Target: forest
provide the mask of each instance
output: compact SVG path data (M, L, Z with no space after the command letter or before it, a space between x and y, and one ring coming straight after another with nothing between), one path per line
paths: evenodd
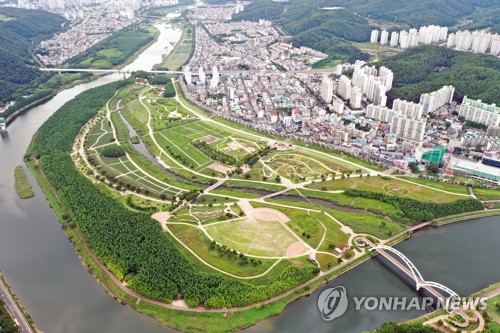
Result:
M398 98L418 102L421 94L435 91L445 85L452 85L456 88L455 93L455 100L461 101L465 95L471 98L484 100L483 102L500 104L500 59L492 56L457 51L432 45L413 48L394 56L387 58L376 63L377 66L386 66L394 72L394 88L388 92L389 103Z
M30 56L34 46L40 41L49 37L62 29L61 26L66 20L61 16L44 11L34 10L27 10L8 7L0 7L0 14L8 18L0 21L0 103L13 99L21 99L24 93L28 90L32 90L40 84L48 80L53 75L48 73L42 73L36 69L37 62Z
M80 128L102 108L115 91L132 81L120 81L87 91L68 102L51 116L35 136L27 158L34 157L39 159L40 165L90 247L100 259L119 279L126 280L129 287L140 294L159 301L170 302L180 293L191 308L203 304L208 308L243 306L271 298L307 281L319 273L319 268L288 266L273 283L257 286L216 273L199 272L183 257L174 244L163 232L159 223L143 213L132 212L110 197L106 196L77 170L70 156L73 141Z
M424 222L432 220L436 218L468 212L481 210L485 209L483 205L478 199L468 199L445 203L440 203L424 202L413 199L388 195L383 193L378 193L369 191L353 189L348 189L344 192L346 196L355 197L359 197L376 200L390 204L402 211L408 218L415 222Z

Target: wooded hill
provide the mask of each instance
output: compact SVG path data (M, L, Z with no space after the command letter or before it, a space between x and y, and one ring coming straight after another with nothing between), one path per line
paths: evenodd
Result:
M26 92L32 92L32 88L38 86L38 84L44 82L52 75L47 73L44 74L36 69L36 61L32 58L31 53L33 49L41 40L49 38L56 32L62 30L62 25L65 21L63 17L48 12L36 10L27 10L0 6L0 102L4 102L11 99L20 98Z
M376 63L377 66L386 66L394 72L394 88L388 92L389 103L398 98L419 102L420 94L435 91L445 85L452 85L456 88L455 95L455 100L462 101L464 94L471 98L484 100L483 102L500 104L500 59L492 56L457 51L432 45L413 48L394 56L387 58Z

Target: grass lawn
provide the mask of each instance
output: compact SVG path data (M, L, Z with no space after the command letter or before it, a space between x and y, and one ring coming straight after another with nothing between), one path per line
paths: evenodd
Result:
M262 264L258 265L254 265L250 264L246 265L240 265L238 258L228 256L228 255L221 254L215 249L211 251L210 246L211 240L198 228L185 225L168 225L175 235L178 238L191 249L204 261L215 267L231 274L243 277L248 277L262 274L270 268L277 260L271 260L261 259Z
M284 256L288 247L297 241L283 225L276 221L263 221L255 219L243 218L243 219L208 225L205 227L208 233L218 242L240 252L258 256Z
M386 179L376 176L374 177L357 177L333 180L324 182L319 182L306 186L309 188L320 190L324 189L326 186L327 191L333 191L346 190L351 188L383 193L390 195L406 197L422 201L427 201L441 203L455 201L460 199L464 199L467 197L437 191L417 185L408 183L394 178Z
M477 198L483 201L492 200L500 200L500 190L486 189L477 188L473 188L473 191Z
M107 69L111 69L124 63L135 53L153 41L158 33L155 28L141 28L135 29L129 28L120 32L108 39L92 47L86 51L70 60L69 65L70 68L84 68Z
M15 186L17 193L21 199L27 199L31 198L35 196L35 194L27 178L23 168L22 166L17 166L15 169Z
M442 190L459 194L469 194L467 187L453 184L439 182L412 177L397 177L399 178L414 182L423 185Z
M403 227L395 223L374 215L353 213L326 208L325 210L342 223L352 228L355 233L366 233L384 239L388 238L405 229Z
M337 266L338 264L338 258L332 255L321 253L319 253L314 256L320 265L320 267L322 271L326 271L333 267Z

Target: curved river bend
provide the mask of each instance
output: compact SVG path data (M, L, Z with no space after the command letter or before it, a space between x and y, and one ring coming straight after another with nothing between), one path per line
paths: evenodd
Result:
M120 79L118 75L112 75L63 91L46 103L35 108L17 118L8 129L9 133L0 137L0 239L0 266L14 290L41 330L48 333L133 332L165 332L170 331L158 323L120 304L108 295L82 265L40 189L30 174L28 176L36 192L35 198L28 200L17 199L13 176L15 166L22 164L22 158L31 138L44 121L66 102L85 90ZM500 225L498 217L492 217L457 224L421 232L398 246L419 268L425 277L440 282L465 295L480 289L500 279L499 245ZM308 331L350 333L374 328L387 320L406 320L422 313L416 312L386 312L356 313L350 310L342 317L331 323L322 322L316 307L317 292L310 297L300 299L289 306L282 315L267 320L250 329L251 332L269 332L274 331L301 332ZM377 260L372 260L333 281L330 285L343 285L351 295L378 295L411 296L415 295L411 287L394 272ZM148 69L160 61L166 47L170 48L170 42L180 39L180 32L163 25L158 27L161 32L159 40L136 59L127 69Z

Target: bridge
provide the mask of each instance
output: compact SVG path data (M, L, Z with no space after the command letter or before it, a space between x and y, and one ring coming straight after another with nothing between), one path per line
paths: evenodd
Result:
M322 69L300 70L289 70L285 71L275 70L225 70L219 71L219 74L227 76L251 74L259 74L263 75L268 74L280 74L284 73L313 75L316 74L322 75L323 74L333 74L334 70L333 68L331 69ZM96 69L64 68L40 68L41 71L63 73L81 73L104 74L130 74L132 71L125 69ZM172 71L152 70L147 71L142 71L150 74L159 75L181 75L185 73L182 71ZM198 71L194 71L190 73L194 77L199 75ZM205 74L210 76L210 73Z
M388 260L416 282L416 290L420 290L422 288L426 290L439 300L443 304L447 304L447 300L449 297L454 298L459 298L458 294L449 288L439 283L431 281L426 281L415 265L402 253L396 249L386 245L376 245L366 238L362 238L362 241L370 247L372 251L376 251ZM389 252L394 254L404 262L402 263L393 256L390 256ZM445 297L440 291L446 292L449 296Z

